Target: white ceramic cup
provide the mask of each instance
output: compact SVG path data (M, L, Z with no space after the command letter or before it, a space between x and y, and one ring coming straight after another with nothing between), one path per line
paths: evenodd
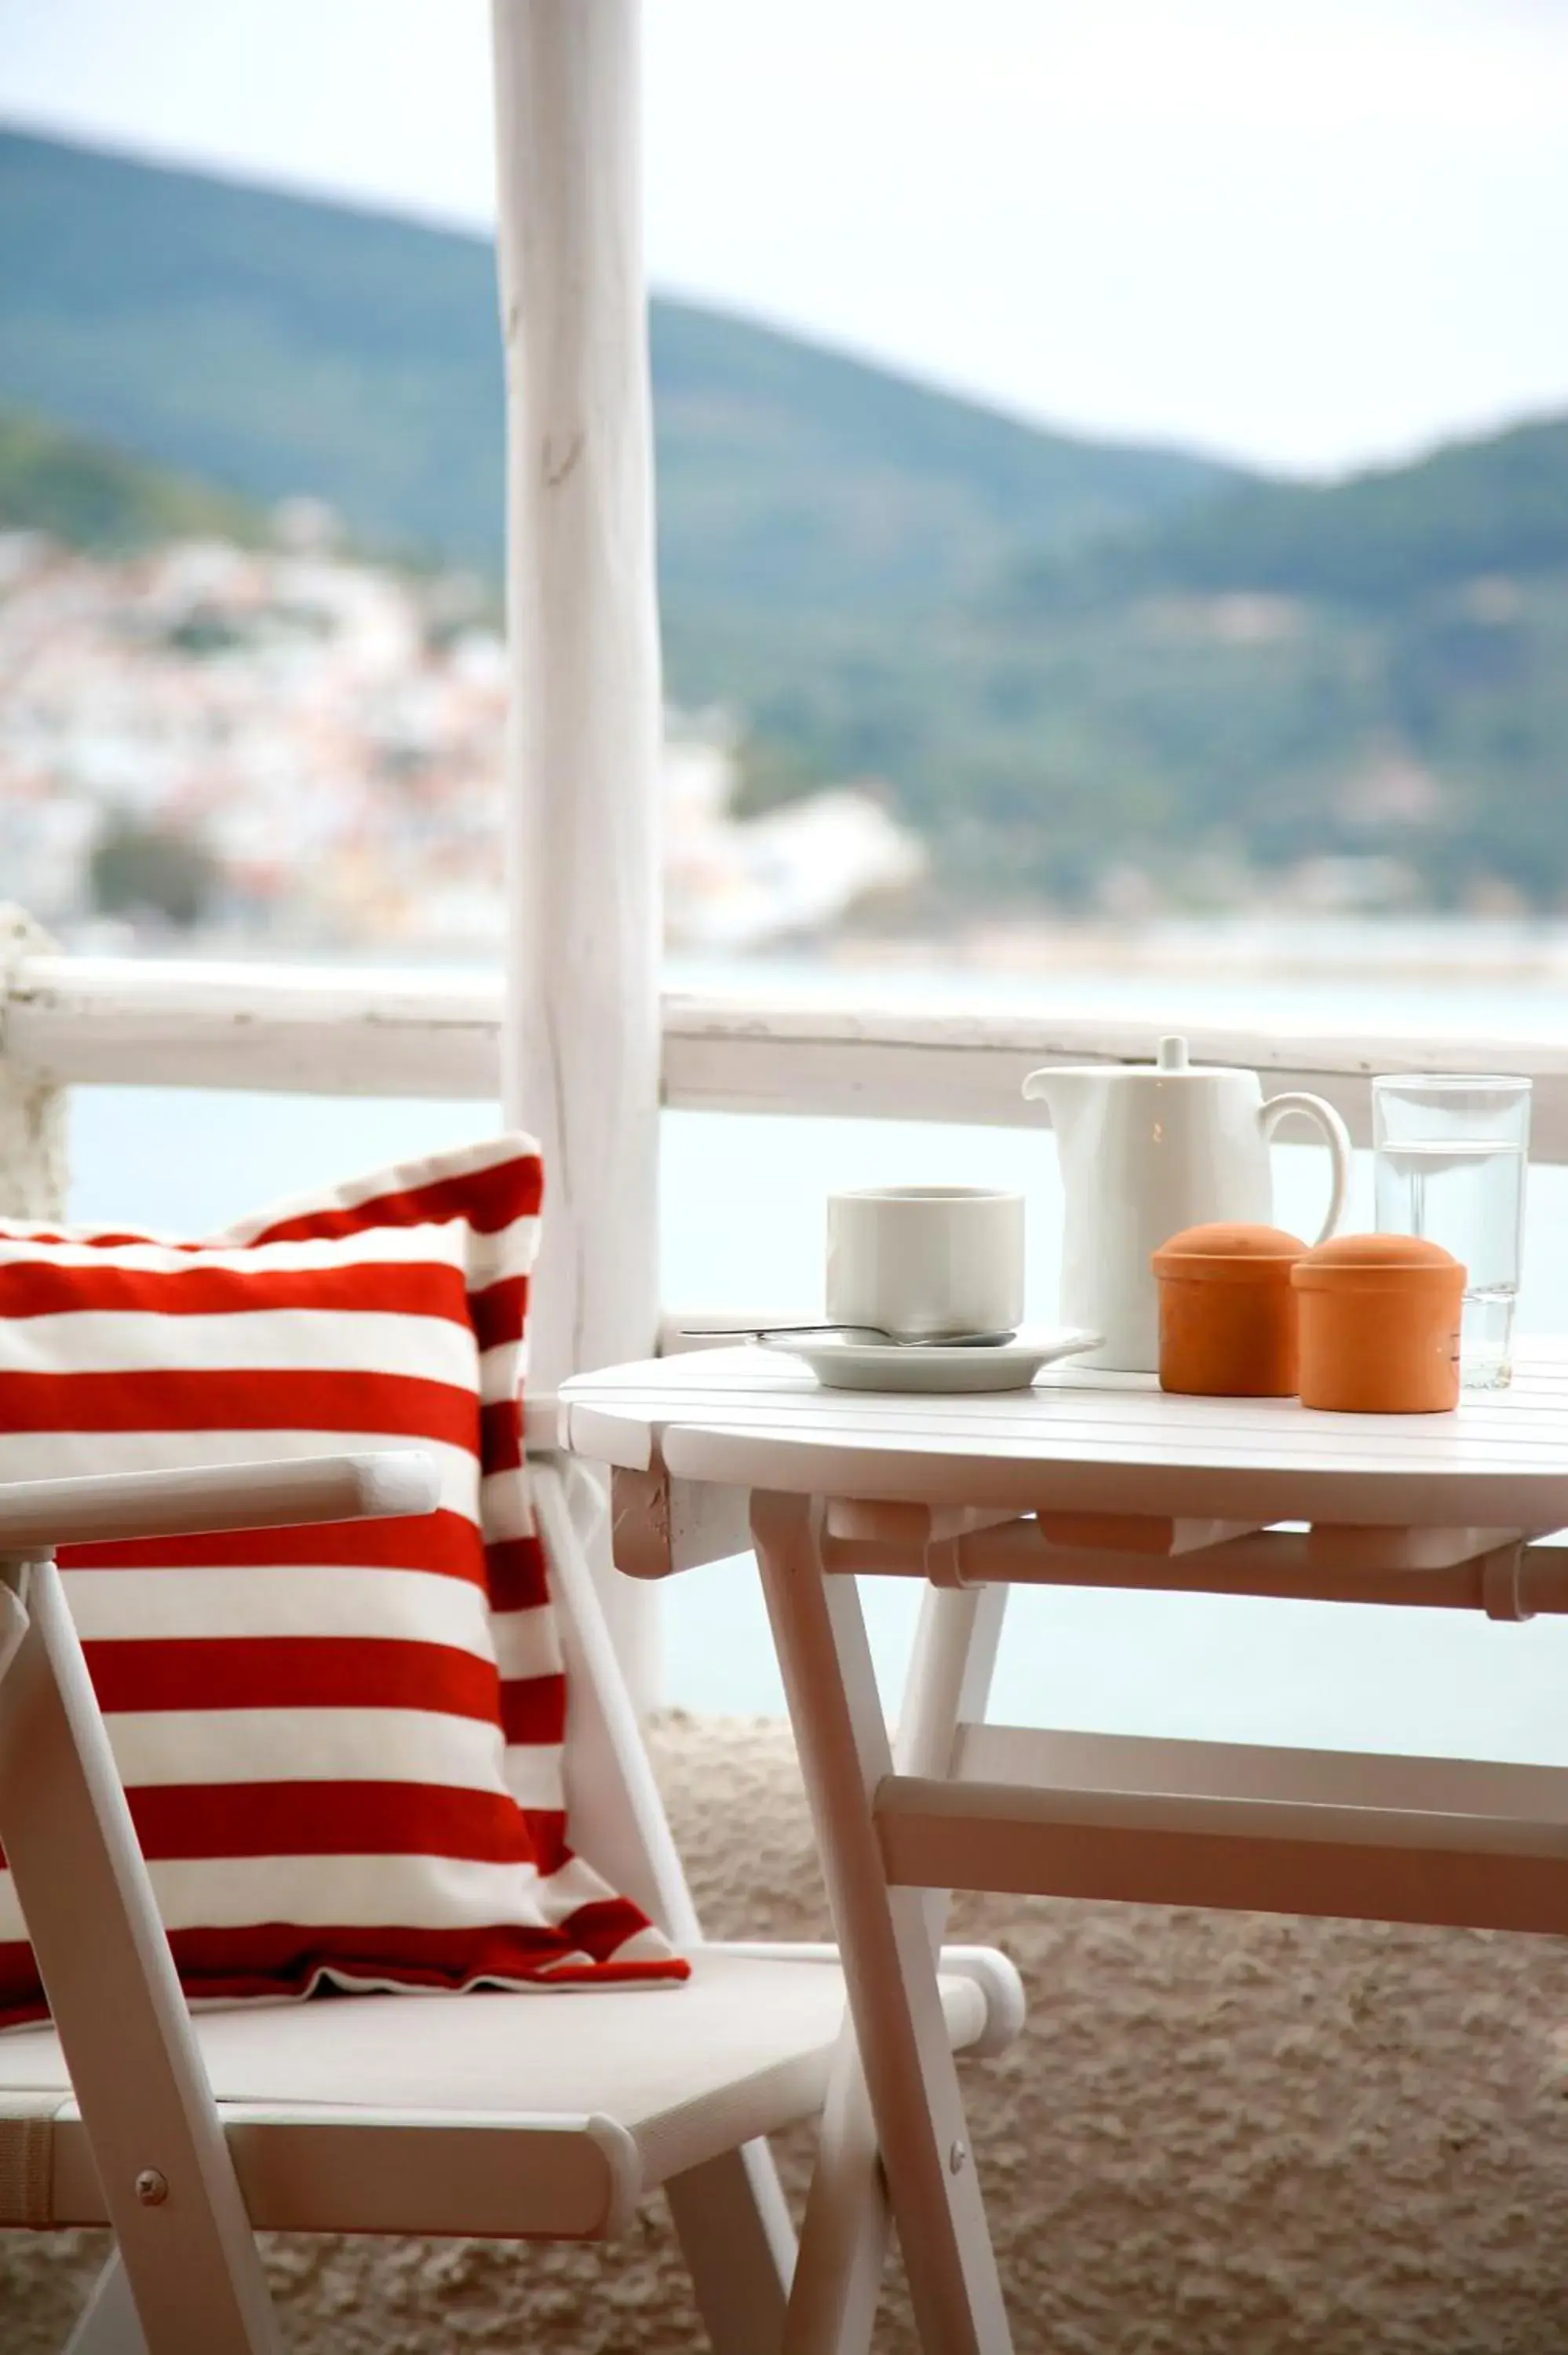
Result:
M927 1339L947 1333L1007 1332L1017 1328L1023 1312L1024 1206L1022 1194L958 1187L912 1187L837 1192L828 1197L826 1312L832 1322L879 1327L901 1339Z

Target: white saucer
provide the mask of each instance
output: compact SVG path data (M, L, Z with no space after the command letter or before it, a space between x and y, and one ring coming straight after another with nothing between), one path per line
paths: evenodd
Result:
M988 1345L922 1347L858 1341L842 1335L764 1338L761 1347L804 1361L823 1387L842 1390L938 1393L1007 1391L1027 1388L1043 1366L1099 1345L1100 1336L1083 1327L1022 1328L1010 1342Z

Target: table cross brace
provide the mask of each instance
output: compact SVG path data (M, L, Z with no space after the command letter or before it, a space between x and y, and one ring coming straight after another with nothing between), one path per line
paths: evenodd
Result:
M751 1503L757 1556L840 1945L859 2060L881 2127L881 2149L922 2345L949 2355L1009 2355L1012 2341L932 1962L947 1899L932 1900L929 1888L892 1888L883 1862L874 1812L874 1794L894 1765L857 1592L848 1580L828 1581L821 1574L823 1506L801 1497L758 1494ZM971 1619L949 1685L953 1703L965 1697ZM853 2110L840 2079L840 2105L826 2123L838 2135ZM930 1768L947 1767L932 1709ZM985 1636L993 1653L1001 1605Z

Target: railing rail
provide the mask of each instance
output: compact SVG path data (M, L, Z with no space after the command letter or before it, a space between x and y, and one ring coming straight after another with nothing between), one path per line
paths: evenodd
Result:
M0 1052L65 1084L128 1084L299 1092L318 1094L493 1100L500 1094L501 986L408 971L36 957L16 967L0 1013ZM1024 1072L1044 1062L1147 1060L1163 1018L1153 1006L1149 1019L1025 1012L941 1014L671 995L663 998L663 1101L672 1107L731 1113L910 1119L982 1124L1033 1124L1040 1117L1020 1097ZM1384 1033L1246 1028L1234 1023L1188 1026L1193 1060L1257 1069L1266 1092L1310 1088L1337 1103L1358 1143L1367 1143L1368 1079L1377 1071L1499 1070L1531 1077L1536 1090L1531 1154L1542 1162L1568 1162L1568 1044L1446 1028Z

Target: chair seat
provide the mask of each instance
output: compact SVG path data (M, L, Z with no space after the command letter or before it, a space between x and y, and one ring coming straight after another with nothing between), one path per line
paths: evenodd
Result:
M820 2110L845 2006L838 1966L812 1955L700 1950L685 1986L432 1996L376 1996L199 2011L193 2020L253 2222L262 2228L599 2238L622 2228L641 2194L739 2144L775 2131ZM56 2033L43 2027L0 2036L0 2224L101 2223L105 2210ZM988 1998L975 1978L946 1971L940 1981L944 2015L956 2050L988 2034Z

